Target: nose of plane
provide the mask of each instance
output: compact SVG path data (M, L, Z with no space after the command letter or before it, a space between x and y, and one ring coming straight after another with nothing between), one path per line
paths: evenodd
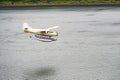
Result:
M56 32L56 36L58 36L58 32Z
M58 36L58 32L48 32L48 35L53 36Z

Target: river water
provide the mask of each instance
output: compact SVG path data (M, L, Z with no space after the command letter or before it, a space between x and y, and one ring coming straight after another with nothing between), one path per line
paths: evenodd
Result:
M120 6L72 6L70 7L33 7L11 8L0 8L0 80L120 80L120 24ZM48 28L52 26L60 26L60 28L54 30L59 32L58 40L53 42L43 42L28 38L30 34L24 34L22 30L23 21L27 21L30 26L34 28Z

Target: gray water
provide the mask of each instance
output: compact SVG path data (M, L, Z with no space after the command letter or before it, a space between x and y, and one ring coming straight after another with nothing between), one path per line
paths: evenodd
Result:
M6 8L0 10L0 80L120 80L120 7L108 6L89 6L77 7L73 6L74 7L35 7L25 8L27 7L19 8ZM32 39L29 38L30 34L24 34L22 30L23 21L27 21L30 26L34 28L48 28L52 26L62 26L54 31L59 32L58 40L53 42L43 42Z

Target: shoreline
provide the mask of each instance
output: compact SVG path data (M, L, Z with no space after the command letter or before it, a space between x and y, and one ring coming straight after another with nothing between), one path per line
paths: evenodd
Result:
M67 6L65 7L69 6L67 7L72 6L120 6L120 3L85 3L71 4L67 4L69 3L65 4L64 3L62 4L63 3L59 4L52 4L54 3L48 4L49 3L41 4L36 4L38 3L34 4L35 3L31 4L33 3L29 4L16 4L2 5L0 3L0 8L9 7L55 7L53 6L57 7L61 7L64 6L62 7Z

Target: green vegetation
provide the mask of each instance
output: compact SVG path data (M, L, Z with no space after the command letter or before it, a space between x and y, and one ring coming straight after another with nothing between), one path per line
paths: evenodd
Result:
M92 5L107 4L120 4L120 0L0 0L0 6L36 6L51 5Z

